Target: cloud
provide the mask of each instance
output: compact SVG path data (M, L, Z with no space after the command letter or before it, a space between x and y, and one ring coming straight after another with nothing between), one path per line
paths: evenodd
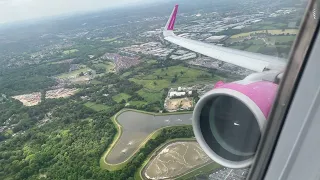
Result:
M122 6L135 3L141 2L144 0L115 0L117 1L111 0L0 0L0 22L9 21L13 21L30 19L44 17L53 16L61 14L71 13L85 11L91 11L99 9L115 7L116 6Z

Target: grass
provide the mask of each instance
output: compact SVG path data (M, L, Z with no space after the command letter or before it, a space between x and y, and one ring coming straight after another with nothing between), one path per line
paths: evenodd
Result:
M118 112L113 116L111 118L112 122L113 122L117 129L117 132L111 145L109 145L108 149L105 151L100 159L100 166L102 169L106 169L110 171L115 171L121 169L126 165L125 163L118 165L112 165L105 162L105 159L106 157L112 149L113 147L118 141L122 133L122 129L121 125L117 122L116 118L123 112L125 111L123 110L122 110Z
M128 80L135 82L137 84L143 85L145 89L146 88L152 90L159 90L169 87L171 79L170 81L167 79L160 80L152 79L149 80L145 79L138 79L132 78Z
M64 79L72 77L76 77L82 72L84 73L92 69L85 67L84 68L76 70L71 72L65 73L59 75L58 78Z
M194 179L197 175L205 173L209 173L216 169L223 167L219 164L215 162L211 162L211 163L204 165L194 169L188 173L183 175L176 178L174 179L179 180Z
M100 41L104 42L111 42L116 40L122 37L118 36L113 38L107 38Z
M149 92L149 91L145 89L140 89L142 90L137 91L138 94L146 100L146 101L152 103L150 102L155 102L161 100L162 98L163 91L162 93L162 91L156 92Z
M243 33L237 34L230 37L231 38L237 38L246 37L250 35L250 34L259 33L264 33L268 32L270 34L275 35L286 34L288 33L292 35L296 35L298 33L298 29L285 29L283 32L282 29L275 29L273 30L264 30L254 31Z
M157 64L158 61L156 60L148 60L147 63L150 64Z
M145 73L141 73L132 77L128 80L135 82L135 83L143 86L144 88L136 92L148 102L155 102L163 100L162 97L164 88L184 86L187 86L195 84L199 84L199 82L213 83L216 81L224 79L218 76L212 77L210 73L207 72L203 69L189 67L185 67L180 65L176 66L172 66L167 68L160 69L156 69ZM177 78L177 82L172 83L172 79L174 79L176 74Z
M143 74L138 75L130 79L132 81L138 84L145 86L143 87L150 90L159 91L163 89L174 85L178 85L192 82L196 83L198 80L205 79L205 78L199 76L204 76L211 77L211 74L203 70L187 67L182 66L178 65L179 66L172 66L167 68L159 69L153 71L147 75ZM175 83L171 83L172 79L176 76L175 75L177 76L177 80Z
M101 67L106 69L106 73L115 72L115 64L111 62L108 62L104 63L100 63L93 65L96 67Z
M253 52L258 52L260 48L260 46L254 45L250 46L249 48L245 49L246 51Z
M123 100L127 101L131 96L127 94L123 93L121 93L112 97L114 101L117 101L115 102L119 103Z
M147 102L143 101L132 101L128 102L130 105L138 107L141 107L147 104Z
M230 48L242 50L244 47L245 46L230 46Z
M97 104L92 102L88 102L84 104L85 106L92 109L96 111L101 111L109 109L111 107L101 104Z
M70 54L80 51L77 49L69 49L71 50L67 50L63 51L63 54L67 55Z
M118 141L119 140L122 133L122 126L118 123L117 118L120 114L126 111L133 111L148 114L157 115L155 116L161 115L163 116L173 114L182 114L191 113L189 112L182 112L166 113L162 114L156 113L152 113L144 111L131 109L123 109L115 114L115 115L111 117L112 122L113 122L117 129L117 132L111 145L109 145L108 149L105 151L100 159L100 166L102 169L106 169L110 171L114 171L119 170L123 168L127 165L127 163L131 161L135 154L151 139L153 139L157 137L163 129L170 128L172 128L172 125L171 127L167 127L161 128L155 131L148 136L140 145L134 153L125 161L121 163L117 164L109 164L104 160L111 151L113 147ZM178 127L180 126L175 126Z
M271 36L273 37L268 37L269 40L281 43L292 42L295 40L296 36Z
M243 43L249 44L262 45L266 44L265 43L263 40L259 39L251 39L253 40L248 40Z
M272 21L263 21L261 22L260 22L256 24L249 26L253 29L259 29L264 30L269 29L267 30L272 29L279 29L286 28L287 26L287 24L283 23L279 23Z

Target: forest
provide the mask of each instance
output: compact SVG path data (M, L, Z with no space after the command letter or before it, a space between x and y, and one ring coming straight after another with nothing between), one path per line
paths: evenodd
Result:
M99 163L100 157L111 143L116 133L116 129L110 118L117 112L123 108L123 105L114 105L111 109L97 113L81 104L71 101L62 103L57 100L52 100L41 104L38 110L26 111L29 116L43 115L48 116L48 107L53 107L50 111L50 116L51 122L41 126L37 124L30 129L25 131L18 136L2 141L0 145L0 179L92 179L128 179L134 176L134 173L139 167L145 159L155 148L169 139L183 137L192 137L193 135L191 126L171 128L163 130L160 135L147 143L124 169L114 172L109 172L100 168ZM35 114L28 114L33 112Z
M42 90L55 85L56 82L51 76L70 71L69 70L70 65L66 63L62 64L48 64L30 65L16 68L12 68L0 69L0 92L1 92L7 95L16 95L20 94L33 92Z
M143 86L122 77L118 74L110 73L96 78L99 84L72 85L81 89L77 94L67 99L47 99L39 104L38 106L26 107L19 102L10 98L3 98L0 104L0 122L13 128L0 133L0 179L128 179L133 178L135 172L146 158L154 149L167 140L174 138L187 137L193 137L192 128L188 126L184 127L178 127L165 129L155 139L151 140L140 150L126 167L118 171L110 172L101 168L99 162L100 158L104 152L112 142L117 131L113 123L110 118L117 112L125 107L126 101L116 102L111 98L120 92L130 95L129 100L145 100L137 93ZM67 64L54 64L47 67L43 66L29 67L1 72L2 77L6 77L13 73L19 77L50 76L67 70ZM92 102L108 106L109 108L98 112L85 106L86 100L82 99L85 95ZM160 102L152 102L140 107L143 110L153 111L160 106ZM5 86L13 88L10 91L19 92L19 88L12 86ZM164 99L169 88L165 88L162 95ZM133 105L126 108L138 108ZM160 65L155 64L153 68L156 68ZM108 97L103 95L108 93Z

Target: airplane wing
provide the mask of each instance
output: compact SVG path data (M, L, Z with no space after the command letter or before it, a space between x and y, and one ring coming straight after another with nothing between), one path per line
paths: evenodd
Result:
M178 4L174 8L172 13L167 23L163 32L164 39L170 42L190 50L213 58L221 61L229 63L248 69L259 72L262 72L268 70L275 70L280 71L284 70L286 64L286 60L281 58L255 53L247 52L215 45L189 39L175 35L173 31L176 18L178 10Z

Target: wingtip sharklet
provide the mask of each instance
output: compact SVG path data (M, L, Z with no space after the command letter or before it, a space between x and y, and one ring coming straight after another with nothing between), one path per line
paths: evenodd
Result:
M178 11L178 9L179 5L177 5L179 4L175 5L170 17L166 25L165 30L169 31L173 31L176 18Z

